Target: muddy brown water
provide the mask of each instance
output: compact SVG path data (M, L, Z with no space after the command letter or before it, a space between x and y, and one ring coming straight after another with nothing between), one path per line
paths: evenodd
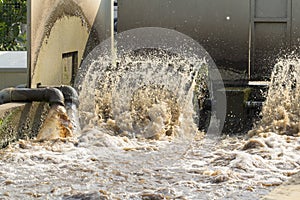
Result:
M300 170L300 140L296 131L293 119L297 120L296 113L289 110L291 103L281 107L279 113L284 109L286 113L292 113L292 115L278 115L276 109L272 116L269 111L272 107L277 108L278 102L273 101L265 104L264 112L269 113L250 135L240 136L221 136L207 135L194 129L192 117L187 119L184 114L180 115L175 123L173 118L169 116L172 110L168 108L169 104L162 103L163 99L149 101L155 105L144 110L147 120L142 121L152 134L160 131L159 137L152 138L144 137L149 132L141 131L140 125L136 130L134 125L135 119L126 109L131 109L120 102L109 97L115 96L107 94L105 99L97 99L97 94L95 102L106 105L105 109L98 105L93 113L88 113L90 106L80 108L80 118L86 125L77 137L40 142L33 140L19 141L0 151L0 199L154 199L259 199L267 194L277 186L283 183ZM192 105L188 103L177 104L179 112L191 112L186 105ZM170 124L174 126L175 133L171 134L166 134ZM286 123L279 123L280 117L290 120ZM82 99L86 98L87 102L92 100L83 95ZM90 115L94 115L93 119L87 120ZM102 102L114 102L109 105ZM291 99L286 95L292 103L295 98ZM177 124L185 124L182 128ZM139 99L143 96L140 92ZM289 129L289 124L294 127ZM128 76L128 80L133 77Z
M1 185L0 192L2 199L125 199L258 199L265 195L275 187L288 180L290 176L299 171L299 161L300 139L296 137L279 135L271 132L258 135L249 140L234 137L212 138L207 138L200 133L194 136L193 140L180 140L165 138L165 140L140 140L117 136L111 136L103 130L90 129L84 131L78 140L60 140L48 142L20 141L1 151L0 166L0 181Z

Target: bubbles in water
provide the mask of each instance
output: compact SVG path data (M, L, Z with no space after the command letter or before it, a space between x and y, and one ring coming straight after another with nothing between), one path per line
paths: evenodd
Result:
M82 66L82 72L83 76L79 78L77 83L80 91L81 113L81 123L84 125L90 124L91 126L95 125L113 129L115 135L125 135L132 138L160 139L166 136L188 136L197 132L197 118L194 108L202 104L205 96L205 92L208 92L207 78L208 70L208 65L205 59L207 55L205 50L194 48L195 44L190 43L186 40L179 48L177 43L169 44L174 38L170 35L165 38L156 38L153 40L162 40L162 43L152 42L150 44L148 40L141 40L140 33L133 32L134 37L123 34L116 38L117 49L117 61L115 66L111 59L109 45L103 44L94 49ZM145 37L144 31L141 36ZM195 86L198 79L197 88ZM182 41L177 38L176 41Z
M292 59L282 59L278 61L273 70L270 83L268 92L267 97L262 110L262 120L260 121L256 132L269 131L275 132L279 134L284 134L288 135L299 136L300 128L300 122L299 124L300 116L299 112L300 94L300 63L298 58L294 58Z

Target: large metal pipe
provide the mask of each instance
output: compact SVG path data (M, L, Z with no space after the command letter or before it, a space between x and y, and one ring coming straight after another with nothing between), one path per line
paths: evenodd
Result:
M38 88L34 89L26 88L8 88L0 91L0 105L5 103L14 102L31 102L35 101L44 102L49 102L50 104L51 105L56 104L65 106L64 105L65 100L63 94L59 89L53 88Z
M79 99L77 91L72 87L63 85L56 88L58 89L62 92L64 96L64 100L65 106L67 113L68 116L71 121L72 126L72 130L74 134L79 134L80 130L81 130L79 120L78 108L79 106Z
M79 106L79 99L77 91L72 87L70 86L63 85L56 88L58 89L62 92L64 97L64 102L66 106L69 103L76 105L77 109Z

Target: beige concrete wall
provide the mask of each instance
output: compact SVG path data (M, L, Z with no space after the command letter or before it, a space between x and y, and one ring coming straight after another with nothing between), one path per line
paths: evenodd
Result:
M110 0L47 0L43 1L39 0L31 0L31 83L31 87L35 87L38 83L49 86L65 84L71 84L72 72L64 66L70 62L63 59L62 54L73 52L77 52L77 59L76 68L78 68L85 55L96 45L110 36ZM73 72L77 70L74 68Z
M16 141L20 139L27 139L31 138L36 137L48 113L49 108L48 104L35 102L33 103L11 103L0 105L0 149L6 146L10 143Z

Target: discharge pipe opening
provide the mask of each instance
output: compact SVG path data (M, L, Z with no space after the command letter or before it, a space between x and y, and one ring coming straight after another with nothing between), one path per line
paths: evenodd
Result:
M70 124L68 118L65 114L65 110L64 106L65 106L63 93L59 89L55 88L8 88L0 91L0 105L3 104L13 102L35 102L33 101L42 102L48 102L51 108L48 114L37 135L37 139L42 141L43 140L55 139L63 137L71 136L72 132Z
M70 121L72 128L73 135L77 135L80 133L81 129L79 121L79 116L78 112L79 104L79 97L77 92L73 87L66 85L63 85L59 86L53 87L58 90L63 94L64 100L64 106L66 110L66 113ZM39 86L37 87L42 89L47 87L39 85L38 85Z
M77 91L72 87L63 85L64 86L54 87L40 87L35 89L29 88L7 88L0 91L0 105L3 104L13 102L30 102L34 101L43 102L47 102L51 104L51 105L55 104L59 104L60 105L65 106L68 104L72 104L76 106L77 109L79 106L79 99Z
M64 102L67 107L68 104L72 104L76 106L77 109L79 106L79 99L77 91L72 87L71 86L63 85L56 88L59 89L63 94L64 98Z
M50 140L60 138L64 138L76 135L79 133L80 129L78 119L78 114L77 109L79 106L79 100L78 95L76 90L70 86L61 86L57 87L42 87L31 89L33 88L8 88L0 91L0 105L3 104L13 102L31 102L35 101L40 102L48 102L51 108L37 136L37 140Z
M77 109L79 106L79 97L77 92L73 87L66 85L62 85L60 86L54 86L53 88L57 89L62 92L64 99L64 106L67 107L69 105L75 105ZM47 86L38 85L37 87L41 89L47 88Z
M81 129L79 121L79 116L78 112L79 104L79 97L77 92L74 88L70 86L63 85L56 88L58 89L63 93L65 106L67 114L71 122L72 126L73 135L77 135L80 133Z

